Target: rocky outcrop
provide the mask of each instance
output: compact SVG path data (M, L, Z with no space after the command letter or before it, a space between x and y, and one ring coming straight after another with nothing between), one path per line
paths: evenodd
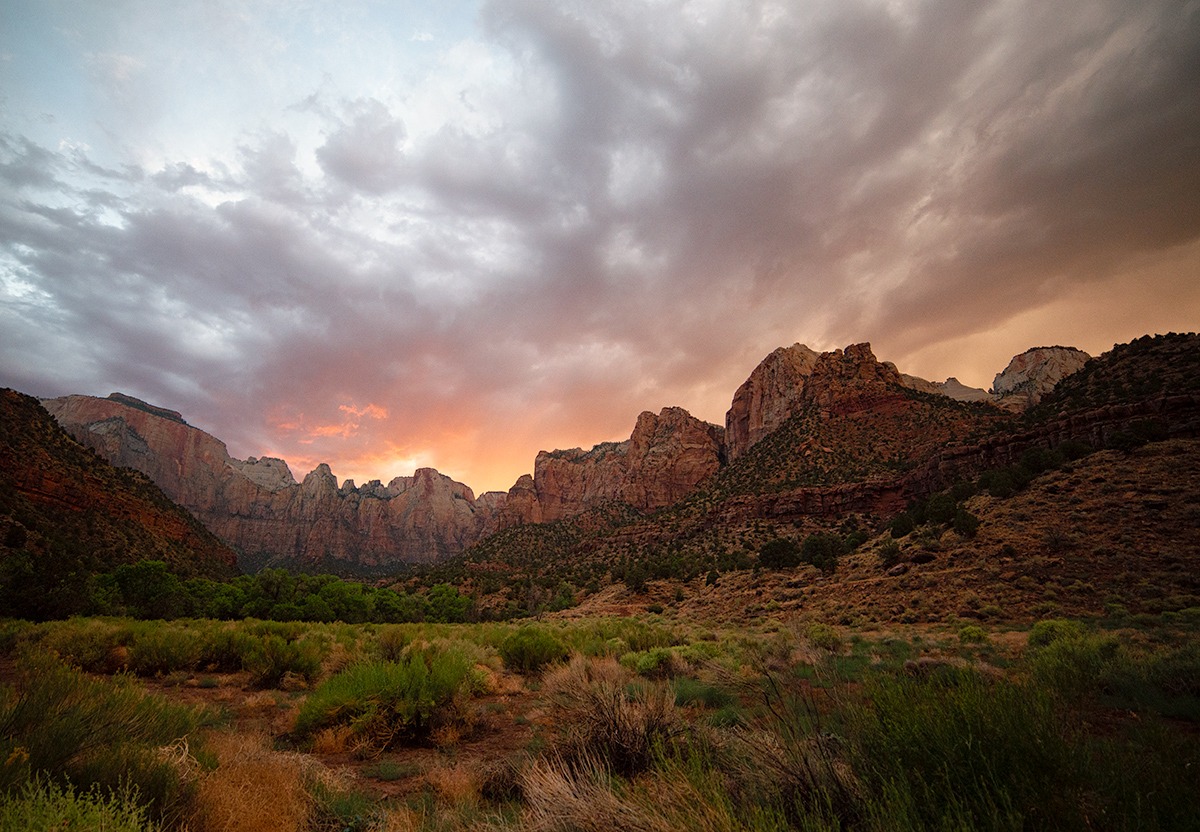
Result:
M191 511L207 528L242 552L243 565L252 568L273 564L364 573L388 572L403 564L436 561L456 554L493 529L505 498L496 494L478 503L469 488L431 469L420 469L410 477L396 477L386 486L377 480L358 486L348 480L340 486L328 465L322 464L297 484L284 460L268 458L231 459L223 442L186 423L178 414L115 394L107 399L73 396L44 401L44 405L74 437L116 465L144 472L173 500Z
M790 347L776 349L761 362L735 393L726 418L725 434L726 454L731 462L775 429L790 416L808 377L812 372L819 354L798 342Z
M1013 410L1021 411L1039 403L1043 397L1052 391L1059 381L1082 368L1091 357L1083 351L1069 347L1054 346L1033 348L1014 357L1003 371L995 376L991 392L999 404Z
M548 522L577 515L589 508L607 502L620 502L647 512L670 505L691 493L697 486L717 472L722 462L722 428L700 421L681 408L667 407L658 414L642 412L628 441L598 444L590 450L574 449L539 452L533 476L522 476L508 493L501 525L508 526L523 522Z

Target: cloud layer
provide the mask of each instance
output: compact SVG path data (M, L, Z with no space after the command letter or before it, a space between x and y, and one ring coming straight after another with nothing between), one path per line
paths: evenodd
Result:
M539 450L627 437L638 411L676 404L719 423L733 391L766 352L797 340L826 349L865 339L906 371L986 385L1012 354L1042 341L1071 343L1093 352L1148 331L1194 328L1200 317L1200 106L1200 2L1091 2L1063 10L1036 2L747 2L557 3L511 0L454 8L451 19L357 17L320 4L240 20L239 26L186 25L194 7L165 20L138 3L115 4L79 36L27 12L18 35L64 55L51 69L14 47L5 51L0 150L0 382L37 395L121 390L180 411L242 455L283 455L299 476L323 460L340 476L388 478L430 464L479 489L508 487Z

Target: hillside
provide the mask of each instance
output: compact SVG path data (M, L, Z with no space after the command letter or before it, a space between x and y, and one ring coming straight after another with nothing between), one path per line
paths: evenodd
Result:
M9 614L35 618L63 617L81 611L87 602L89 577L116 566L146 560L165 560L178 575L223 578L236 575L236 554L187 512L174 504L143 474L115 467L70 438L35 399L8 389L0 392L0 505L0 604Z
M1200 505L1196 500L1195 471L1200 470L1200 439L1154 441L1132 451L1100 451L1037 477L1024 490L1002 499L983 492L967 499L964 507L980 520L974 535L964 536L945 525L929 524L896 541L898 551L886 552L892 537L886 531L866 541L857 551L842 558L836 570L827 574L811 566L724 574L710 587L704 579L651 581L640 595L617 583L563 614L572 617L637 613L657 604L673 615L696 620L739 621L761 617L801 615L816 620L851 624L980 621L1026 621L1049 616L1115 616L1170 613L1200 607L1200 575L1195 566L1200 547Z

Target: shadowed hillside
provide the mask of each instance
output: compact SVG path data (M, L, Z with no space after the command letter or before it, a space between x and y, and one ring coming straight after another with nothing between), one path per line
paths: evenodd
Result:
M0 502L0 603L9 614L33 618L63 617L83 610L87 602L89 577L117 566L147 560L163 560L180 575L222 578L236 575L236 555L186 511L172 503L146 476L128 469L117 469L73 440L33 398L8 390L0 392Z

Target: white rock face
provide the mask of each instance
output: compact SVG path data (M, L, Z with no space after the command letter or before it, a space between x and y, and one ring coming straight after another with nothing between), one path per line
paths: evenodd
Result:
M1004 371L995 376L991 392L1002 404L1018 404L1023 409L1035 405L1056 386L1059 381L1080 369L1092 356L1075 348L1056 346L1033 348L1014 357Z
M985 401L990 401L991 397L987 390L972 387L962 384L956 377L950 377L944 382L936 383L939 392L953 399L966 402Z
M267 457L260 458L250 457L244 461L230 458L229 465L255 483L273 493L297 484L286 462L282 459Z

